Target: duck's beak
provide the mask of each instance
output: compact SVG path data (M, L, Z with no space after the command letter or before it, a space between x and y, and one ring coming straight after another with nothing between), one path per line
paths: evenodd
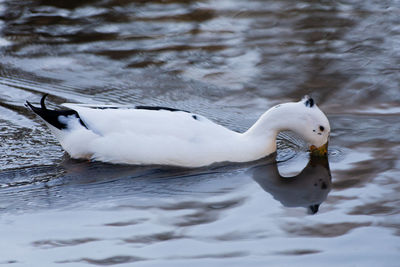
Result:
M327 156L328 148L328 142L325 143L325 144L319 147L317 147L313 145L310 146L310 152L312 156Z

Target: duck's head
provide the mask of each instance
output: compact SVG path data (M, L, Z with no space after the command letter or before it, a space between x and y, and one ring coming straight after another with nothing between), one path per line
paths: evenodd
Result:
M273 107L263 114L260 118L244 135L254 138L265 138L266 133L269 133L269 139L274 141L268 145L276 151L275 139L271 138L271 134L276 137L279 132L286 131L292 131L296 133L306 141L309 146L312 155L319 156L326 156L330 131L330 125L326 116L318 107L313 99L308 96L306 96L298 102L293 102L280 104Z
M301 101L297 102L299 115L297 116L299 120L297 124L298 131L295 131L300 134L309 145L309 148L312 155L321 156L327 155L327 151L329 138L330 134L330 125L328 120L325 114L321 111L312 98L306 95Z

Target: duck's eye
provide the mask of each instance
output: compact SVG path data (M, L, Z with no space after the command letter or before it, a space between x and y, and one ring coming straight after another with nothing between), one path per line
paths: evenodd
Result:
M320 131L324 131L325 128L323 126L319 126Z

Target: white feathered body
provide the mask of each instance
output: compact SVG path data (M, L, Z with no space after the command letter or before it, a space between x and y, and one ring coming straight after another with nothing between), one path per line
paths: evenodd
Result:
M81 125L77 117L71 116L59 118L59 120L68 125L67 129L60 130L48 124L64 149L69 153L72 158L86 158L106 162L128 164L155 164L194 167L204 166L216 162L226 161L239 162L247 161L251 158L262 158L265 154L265 148L253 142L248 142L242 134L232 131L211 121L203 116L182 111L154 110L123 108L116 109L112 108L95 108L88 106L76 104L62 104L64 106L77 111L80 117L87 127Z

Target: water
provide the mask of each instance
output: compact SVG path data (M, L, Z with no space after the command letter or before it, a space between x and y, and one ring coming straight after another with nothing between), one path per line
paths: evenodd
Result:
M400 259L399 179L400 175L400 5L399 1L220 1L114 1L43 1L0 1L0 237L0 265L21 266L90 266L94 265L147 266L397 266ZM37 103L43 93L49 93L49 106L54 107L63 102L160 105L194 111L234 130L243 131L273 104L300 99L305 94L311 94L330 119L332 131L328 161L309 160L308 155L286 136L280 141L276 164L273 157L246 164L229 164L191 170L149 166L120 166L70 160L41 121L24 107L25 99Z

